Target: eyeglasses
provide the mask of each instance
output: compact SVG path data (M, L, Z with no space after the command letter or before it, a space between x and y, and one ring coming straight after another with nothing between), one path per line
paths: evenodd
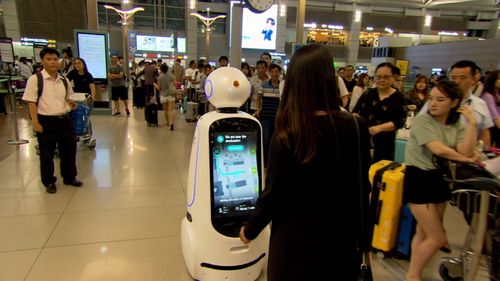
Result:
M394 76L388 75L376 75L375 78L375 80L387 80L393 77Z

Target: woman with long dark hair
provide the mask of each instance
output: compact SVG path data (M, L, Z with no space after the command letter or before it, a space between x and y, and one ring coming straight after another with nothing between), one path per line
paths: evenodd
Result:
M484 89L481 98L485 101L487 105L492 119L495 125L494 127L490 128L490 132L492 137L492 141L497 148L500 147L500 70L494 70L489 73L486 78L484 84Z
M361 231L370 232L362 222L362 216L367 217L369 188L368 171L370 162L368 129L363 119L357 118L360 130L356 129L354 117L349 113L340 111L340 99L338 95L332 57L327 48L321 45L308 45L299 49L291 59L276 119L276 130L271 140L265 188L249 221L240 231L240 238L245 244L257 237L263 228L272 221L267 277L268 281L285 280L289 281L318 280L332 280L332 276L342 276L342 280L356 281L360 263L359 248L368 248L370 239L361 239ZM328 231L328 225L339 225L340 230ZM332 271L332 260L335 260L335 270ZM343 258L334 259L332 255Z
M450 199L451 195L448 185L443 179L442 172L435 167L432 160L433 155L452 160L467 162L471 162L477 138L477 125L473 111L469 106L460 106L464 95L457 84L451 81L439 81L429 94L429 104L427 112L423 112L414 118L410 133L405 155L406 168L404 182L404 202L408 203L409 207L417 222L416 233L412 241L412 250L407 277L407 281L421 281L421 276L423 269L438 249L446 245L447 241L442 221L446 203ZM467 121L467 127L459 119L461 113Z
M74 58L74 69L68 73L66 77L72 82L73 91L76 93L83 93L90 94L95 101L95 95L96 91L95 88L94 79L92 75L88 70L84 59L80 58Z

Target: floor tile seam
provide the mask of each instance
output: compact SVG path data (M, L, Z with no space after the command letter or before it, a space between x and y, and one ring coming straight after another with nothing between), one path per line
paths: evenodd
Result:
M74 189L62 212L61 212L57 221L54 225L51 231L38 254L34 260L30 268L27 272L23 280L26 281L40 257L43 251L43 250L47 245L53 235L63 216L65 212L72 200L76 192L76 189Z
M65 206L60 214L58 219L53 228L42 247L43 248L45 247L50 239L53 235L56 229L60 222L61 222L62 218L66 212L67 209L73 198L74 197L77 190L76 188L75 188L72 193Z
M130 188L136 188L157 189L162 189L174 190L178 188L179 186L183 187L181 182L178 183L166 185L157 184L143 185L145 184L137 185L128 185L130 184L124 185L117 185L109 187L108 186L104 187L85 187L84 191L88 191L105 190L111 190L122 189L127 190ZM1 193L1 188L0 191Z
M43 248L40 248L38 252L29 269L26 273L24 277L23 281L26 281L28 278L30 274L35 266L35 265L40 257L43 251Z
M145 188L151 190L157 189L160 190L164 189L167 190L175 190L180 187L179 186L183 187L182 186L181 182L176 184L167 184L169 185L161 184L140 185L125 185L110 187L94 187L96 186L90 187L83 187L85 188L81 190L84 192L87 192L99 190L111 190L122 189L127 190L130 188Z
M174 157L174 163L176 167L178 177L180 181L181 190L182 190L185 199L187 196L187 189L186 187L186 191L183 186L183 183L181 175L181 171L177 161L176 162ZM189 175L189 165L188 167L188 177Z
M185 207L185 205L183 202L182 204L178 203L179 204L159 205L151 206L133 207L121 208L105 209L91 210L71 211L66 211L65 214L85 213L92 213L106 211L111 211L130 210L143 209L154 208L173 207L180 206Z
M151 236L137 238L121 239L115 240L111 240L93 241L91 242L73 243L61 245L54 245L46 246L40 250L51 249L69 247L82 246L91 245L95 245L105 243L111 243L126 242L141 241L158 239L167 238L180 237L180 234L171 234L167 235Z
M3 254L13 253L26 251L37 250L41 250L44 248L38 247L34 247L30 248L26 248L10 250L0 250L0 255Z

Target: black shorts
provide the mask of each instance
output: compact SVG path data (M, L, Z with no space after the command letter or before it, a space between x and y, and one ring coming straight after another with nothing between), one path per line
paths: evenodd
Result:
M119 86L117 87L111 87L111 99L114 101L116 101L120 99L123 100L128 100L128 92L126 87L124 86Z
M441 203L450 200L451 196L451 192L448 184L444 181L442 172L438 170L423 170L413 166L407 166L405 171L403 195L403 202L406 203L420 204L435 203Z

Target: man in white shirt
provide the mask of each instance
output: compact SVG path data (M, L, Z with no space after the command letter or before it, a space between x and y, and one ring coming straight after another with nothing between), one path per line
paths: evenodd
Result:
M484 100L475 96L472 94L473 88L477 82L476 77L480 70L478 66L473 61L464 60L457 62L451 67L450 78L453 81L457 83L464 93L462 104L467 104L471 106L474 111L475 116L479 131L478 134L479 140L483 141L484 145L489 146L491 145L491 138L489 128L494 126L491 116Z
M33 75L28 79L26 88L23 96L23 100L28 102L29 110L33 126L33 130L36 132L39 145L40 155L40 164L41 180L49 194L57 191L55 183L57 179L54 175L54 164L53 160L56 147L56 144L59 150L60 162L60 169L64 184L78 187L84 184L75 178L77 174L76 163L76 138L73 128L73 122L68 113L77 106L73 101L69 99L73 92L66 78L58 74L58 66L59 52L52 48L45 48L40 52L40 56L44 69L41 73L41 77ZM42 91L39 93L39 85L42 85Z
M269 75L268 77L267 72L268 66L266 62L261 60L256 63L256 69L257 67L256 75L252 76L250 79L251 88L250 105L249 113L251 114L258 113L259 108L257 108L257 104L258 92L263 90L262 89L262 83L269 80Z

